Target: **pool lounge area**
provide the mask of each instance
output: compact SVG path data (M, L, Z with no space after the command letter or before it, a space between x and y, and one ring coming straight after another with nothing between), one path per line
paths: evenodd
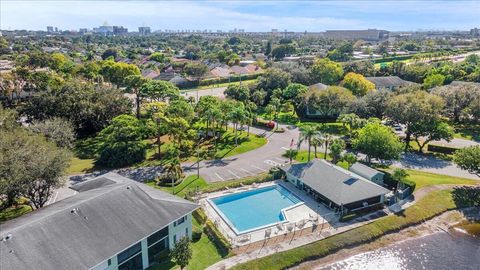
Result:
M280 180L272 182L226 190L208 194L207 198L202 198L200 202L208 217L234 246L240 247L268 239L290 234L296 231L301 231L311 227L327 227L338 220L337 216L328 208L316 202L311 198L297 189L290 183Z

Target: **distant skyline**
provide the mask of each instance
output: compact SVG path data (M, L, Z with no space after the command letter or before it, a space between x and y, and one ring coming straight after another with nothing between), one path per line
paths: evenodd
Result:
M361 29L374 28L395 31L428 30L466 30L480 26L480 1L255 1L172 1L42 1L0 0L0 30L46 30L46 26L53 26L63 30L77 30L81 28L91 28L103 25L105 21L110 25L120 25L126 27L131 31L137 31L139 26L150 26L153 31L169 29L180 30L184 29L197 30L220 30L227 31L235 28L247 31L269 31L273 29L301 32L306 31L312 32L337 29Z

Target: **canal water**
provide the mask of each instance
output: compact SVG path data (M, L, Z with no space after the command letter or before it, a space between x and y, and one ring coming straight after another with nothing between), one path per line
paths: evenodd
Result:
M480 238L457 232L448 233L444 232L440 232L425 237L409 240L384 248L377 250L356 255L320 269L325 270L335 270L340 269L357 270L375 270L379 269L392 270L415 270L419 269L446 270L480 270Z

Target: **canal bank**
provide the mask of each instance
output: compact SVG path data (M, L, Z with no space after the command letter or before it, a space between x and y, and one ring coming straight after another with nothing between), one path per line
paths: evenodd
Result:
M359 256L374 251L386 249L395 246L404 244L408 246L408 241L415 240L410 243L414 243L422 238L427 238L435 234L445 234L442 236L438 236L438 238L445 237L462 237L460 232L456 233L449 229L453 226L468 219L480 219L480 208L469 208L471 209L459 211L460 210L449 211L441 215L421 224L407 228L395 233L386 235L372 242L351 248L341 250L335 253L317 260L303 263L298 266L290 269L299 269L303 270L310 269L347 269L354 268L351 264L344 267L337 263L350 263L349 259L355 260L355 262L362 260L366 258L351 258L354 256ZM367 256L368 260L372 262L373 258ZM476 239L475 240L480 243L480 240Z

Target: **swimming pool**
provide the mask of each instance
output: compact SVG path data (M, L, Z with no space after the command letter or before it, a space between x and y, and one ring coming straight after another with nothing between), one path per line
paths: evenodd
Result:
M268 187L232 194L210 199L210 201L222 217L237 234L244 233L264 227L270 226L280 222L285 221L285 217L281 210L299 204L303 203L303 201L285 188L279 185L273 185Z

